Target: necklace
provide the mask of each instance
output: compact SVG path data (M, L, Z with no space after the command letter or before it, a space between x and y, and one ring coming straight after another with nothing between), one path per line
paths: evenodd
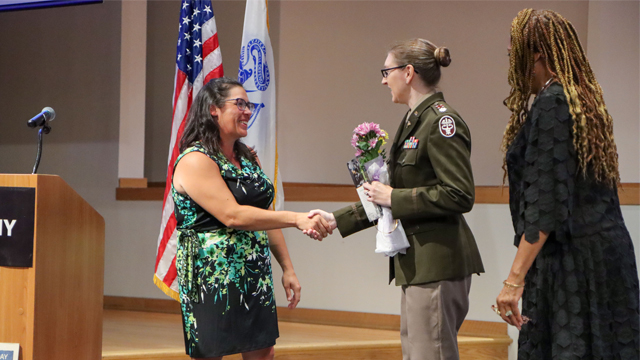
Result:
M543 91L551 84L554 79L553 75L551 78L549 78L540 90L538 94L539 94Z

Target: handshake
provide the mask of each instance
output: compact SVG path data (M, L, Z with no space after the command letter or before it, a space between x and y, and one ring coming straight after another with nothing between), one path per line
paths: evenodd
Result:
M333 214L319 209L310 211L309 213L296 213L296 227L309 237L320 241L327 236L333 233L333 231L337 226L336 220Z

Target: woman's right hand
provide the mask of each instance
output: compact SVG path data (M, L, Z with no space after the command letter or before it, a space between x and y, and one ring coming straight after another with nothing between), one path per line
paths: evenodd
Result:
M522 287L515 288L505 285L502 289L496 300L498 313L504 321L520 330L524 322L524 321L519 309L518 304L522 296L524 288Z
M337 228L337 223L334 215L325 211L319 209L315 209L310 211L307 215L308 218L321 217L328 223L329 229L329 233L331 234L333 230ZM310 237L314 238L313 232L309 231L303 231L304 234Z
M296 213L296 227L300 230L305 234L317 240L321 240L329 234L332 234L333 229L330 225L328 221L321 216L315 216L311 217L304 213Z

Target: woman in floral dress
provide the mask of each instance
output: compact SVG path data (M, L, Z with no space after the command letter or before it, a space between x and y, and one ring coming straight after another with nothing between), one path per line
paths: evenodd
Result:
M300 288L280 228L293 227L310 232L317 240L329 234L329 224L319 216L309 219L306 213L268 210L274 197L274 187L262 170L255 154L238 139L247 135L248 122L254 108L241 84L229 78L220 78L211 81L202 88L194 100L180 144L181 154L175 162L172 189L178 233L177 265L186 352L193 358L221 359L225 355L242 353L244 359L272 359L274 355L273 347L278 336L277 318L270 259L272 250L283 271L283 281L290 308L294 308L300 299Z

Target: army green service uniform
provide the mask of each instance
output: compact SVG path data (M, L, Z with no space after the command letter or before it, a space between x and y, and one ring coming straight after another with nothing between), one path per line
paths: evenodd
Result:
M395 278L397 286L402 286L402 338L404 358L413 360L428 359L458 359L457 332L468 310L468 298L471 274L484 272L482 261L473 235L462 214L471 210L474 202L474 185L470 161L471 141L469 129L458 113L445 102L441 92L427 97L406 115L396 134L389 156L390 185L393 189L391 196L391 208L393 217L402 221L410 245L405 254L399 254L390 259L390 281ZM339 231L343 237L372 226L368 220L361 204L357 203L334 212Z

